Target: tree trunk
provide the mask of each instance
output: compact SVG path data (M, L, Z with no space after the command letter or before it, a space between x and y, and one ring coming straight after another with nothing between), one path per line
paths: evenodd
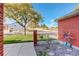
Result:
M26 25L24 28L24 35L26 35Z

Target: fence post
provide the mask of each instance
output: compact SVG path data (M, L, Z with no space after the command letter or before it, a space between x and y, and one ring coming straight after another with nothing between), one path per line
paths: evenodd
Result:
M37 30L35 30L34 29L33 34L34 46L37 46Z
M0 3L0 56L3 56L3 5L4 4Z

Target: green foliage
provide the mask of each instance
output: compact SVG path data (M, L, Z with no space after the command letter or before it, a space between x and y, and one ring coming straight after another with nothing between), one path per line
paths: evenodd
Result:
M48 56L48 54L46 50L42 51L39 51L37 55L40 56Z
M11 18L21 25L21 26L25 26L26 25L28 21L35 20L33 21L39 22L42 18L40 14L34 10L31 4L26 4L22 3L24 4L5 4L5 11L4 11L5 13L5 17Z
M5 16L6 17L7 17L14 20L21 25L24 29L24 33L26 33L26 26L29 21L32 21L36 23L37 26L38 21L39 23L41 19L42 21L42 16L35 10L33 8L31 4L25 3L20 3L18 4L7 4L3 5L6 6L4 8L5 12L4 10Z
M74 9L74 11L79 10L79 5L78 3Z
M45 24L43 24L40 26L44 29L48 30L48 26Z

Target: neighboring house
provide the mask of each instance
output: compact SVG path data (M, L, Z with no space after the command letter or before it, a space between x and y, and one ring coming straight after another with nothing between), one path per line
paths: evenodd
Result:
M7 24L4 24L3 28L4 32L4 33L8 33L9 32L9 28Z
M54 31L58 31L58 27L50 27L49 30Z
M74 39L72 43L74 45L79 47L79 9L74 11L73 11L70 13L61 18L58 19L58 39L62 41L66 41L65 40L63 36L64 32L69 32L73 35L73 39Z
M23 28L17 23L13 23L11 24L4 24L4 34L11 34L23 32L22 31Z

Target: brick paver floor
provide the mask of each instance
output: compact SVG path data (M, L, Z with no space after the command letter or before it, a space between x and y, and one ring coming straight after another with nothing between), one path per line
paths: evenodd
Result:
M43 51L42 52L46 51L49 56L79 56L79 50L73 48L67 47L69 46L65 46L56 42L52 43L50 47L49 48L49 49L46 48L47 44L46 42L41 42L41 41L37 43L40 45L36 46L35 47L36 52L39 56L39 51Z

